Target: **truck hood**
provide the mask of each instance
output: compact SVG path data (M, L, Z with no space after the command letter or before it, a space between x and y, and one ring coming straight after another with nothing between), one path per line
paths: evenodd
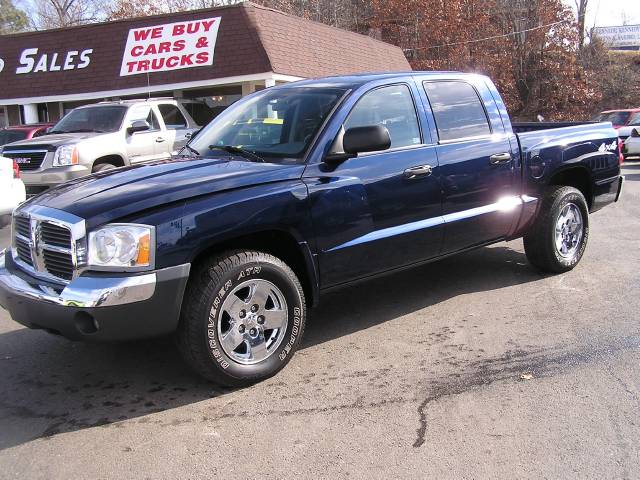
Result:
M66 211L83 218L87 221L88 226L95 226L145 210L194 197L261 184L301 178L305 165L285 165L269 163L257 163L231 158L195 158L187 157L132 166L95 174L59 186L31 199L27 204L37 204Z
M46 135L32 139L18 141L4 146L4 150L12 150L32 148L41 148L54 149L50 147L57 147L62 145L78 143L78 142L101 135L105 135L105 133L91 132L84 132L82 133L76 133L54 134Z

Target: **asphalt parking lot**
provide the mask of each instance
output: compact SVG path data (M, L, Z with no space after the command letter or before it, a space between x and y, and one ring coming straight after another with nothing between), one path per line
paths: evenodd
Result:
M200 380L185 367L169 339L114 345L76 344L43 332L21 328L0 309L0 478L399 478L637 478L640 474L640 280L640 162L625 166L627 180L621 202L591 216L591 238L584 260L573 272L560 276L542 276L527 265L521 241L500 244L329 295L321 307L312 311L304 345L284 371L268 381L243 390L220 390ZM1 245L9 244L7 229L0 232Z

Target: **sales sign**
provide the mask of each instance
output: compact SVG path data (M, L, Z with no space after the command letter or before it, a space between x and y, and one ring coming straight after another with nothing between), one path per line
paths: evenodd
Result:
M120 76L125 76L182 69L203 66L212 65L216 41L221 17L216 17L133 29L129 30L128 37L122 61Z

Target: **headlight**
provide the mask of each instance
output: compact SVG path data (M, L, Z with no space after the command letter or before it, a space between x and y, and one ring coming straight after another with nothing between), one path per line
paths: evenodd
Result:
M152 226L132 224L111 224L89 233L89 243L88 266L106 270L147 270L154 268L155 238L155 230Z
M54 155L53 162L53 166L65 166L78 164L78 155L76 145L64 145L59 147L58 147Z

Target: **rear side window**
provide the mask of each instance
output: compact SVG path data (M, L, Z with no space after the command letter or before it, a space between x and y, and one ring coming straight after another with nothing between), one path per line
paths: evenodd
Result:
M391 140L391 148L396 148L421 144L421 139L419 126L413 98L407 85L393 85L374 90L367 93L360 99L353 109L344 125L345 130L356 127L382 125L388 129Z
M158 108L163 118L165 125L167 129L187 128L187 122L185 118L178 108L174 105L170 104L160 104Z
M433 112L440 141L445 141L490 135L491 132L485 110L475 89L469 83L458 81L441 81L437 82L423 82Z

